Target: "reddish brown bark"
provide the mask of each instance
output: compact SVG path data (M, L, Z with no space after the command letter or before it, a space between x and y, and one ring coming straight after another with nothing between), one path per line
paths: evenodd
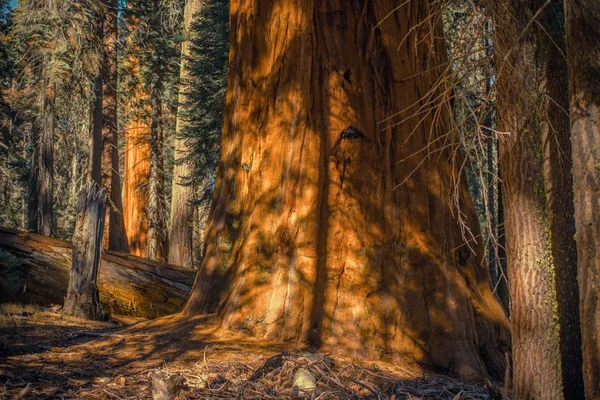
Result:
M141 51L133 42L132 38L128 36L127 45L135 48L131 48L125 64L129 75L128 85L125 90L127 94L125 106L126 124L125 122L124 185L123 203L124 209L124 222L130 253L142 257L146 256L149 221L146 208L149 202L148 189L150 170L150 139L151 129L150 98L143 85L143 79L140 69L140 60L137 55ZM130 21L130 30L135 31L138 21L133 17Z
M149 121L141 119L136 121L128 121L125 126L124 208L124 222L131 254L142 256L146 255L148 224L148 219L145 208L148 203L147 187L149 175L149 159L150 147L148 141L150 130Z
M585 394L586 399L600 399L600 319L600 303L598 299L600 284L600 127L600 61L598 57L600 53L600 3L596 0L566 0L567 20L567 40L571 99L570 106L572 147L573 151L573 174L578 270L579 280L581 328L582 333Z
M307 343L363 359L401 359L407 357L471 377L489 373L502 376L504 361L501 339L506 339L506 317L489 286L489 276L479 254L471 254L463 243L450 198L456 172L450 152L431 142L448 132L449 107L445 103L431 109L444 95L436 84L446 60L441 28L434 20L428 1L412 1L399 8L396 1L232 0L231 5L231 45L226 114L221 159L201 271L185 311L189 314L217 309L226 327L245 331L262 338ZM460 210L474 223L476 217L465 186ZM434 157L410 156L429 145Z

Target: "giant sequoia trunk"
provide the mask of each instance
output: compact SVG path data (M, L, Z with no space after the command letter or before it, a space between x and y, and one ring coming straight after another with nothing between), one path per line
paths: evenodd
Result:
M499 130L510 133L500 152L503 187L503 201L510 282L510 297L515 399L538 399L583 398L583 382L581 368L581 342L579 319L578 295L572 195L571 156L568 115L564 111L568 106L568 92L565 82L567 68L563 55L565 50L563 5L560 0L529 2L507 0L494 3L496 30L496 46Z
M450 199L456 170L450 152L442 149L442 136L448 132L450 113L438 81L446 60L441 28L427 1L410 1L399 7L397 1L233 0L230 7L231 46L226 115L221 158L201 271L185 310L187 314L218 310L225 327L243 330L262 338L308 343L361 359L399 359L407 357L469 376L478 376L486 372L502 375L506 337L505 314L489 288L489 276L479 254L472 254L464 244ZM476 220L467 189L462 187L461 211L474 225ZM429 157L413 154L429 145Z
M125 228L128 240L128 244L131 254L145 257L146 253L148 226L148 217L145 209L148 202L148 194L147 189L149 174L149 161L150 149L148 138L150 131L150 124L144 117L137 120L128 121L125 125L125 133L124 194L123 199Z
M585 393L587 399L600 399L600 302L598 298L600 286L600 97L600 3L596 0L567 0L567 38L571 100L570 106L572 143L574 164L573 171L578 267L580 291L580 308L583 350Z
M183 160L187 154L188 146L187 140L181 137L181 133L186 122L184 115L187 102L189 72L186 58L190 56L190 35L192 35L191 27L194 15L199 11L203 0L187 0L184 11L184 39L182 43L180 73L179 105L176 126L175 149L175 164L173 172L170 221L169 250L168 261L173 264L185 266L191 266L193 262L193 248L192 244L193 232L193 218L194 210L191 204L193 197L193 187L185 182L191 172L190 163Z
M149 222L146 207L148 203L148 182L150 170L150 137L151 119L149 114L148 95L144 90L141 84L140 59L133 53L127 59L126 64L133 81L126 90L129 95L125 108L125 112L127 120L125 124L124 185L123 204L125 229L131 254L142 256L146 255L148 227ZM131 38L128 38L128 45L131 45ZM133 23L131 29L135 29Z
M118 38L117 15L117 0L107 0L103 2L106 7L103 18L103 51L104 55L102 69L102 139L103 143L102 166L102 185L107 191L108 202L104 245L111 250L128 252L129 248L126 235L123 214L122 188L119 161L119 150L117 120L117 50Z

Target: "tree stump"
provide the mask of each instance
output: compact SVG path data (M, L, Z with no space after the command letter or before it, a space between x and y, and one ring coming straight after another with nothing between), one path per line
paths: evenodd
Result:
M106 197L105 190L100 188L97 184L93 183L80 192L78 204L78 215L72 240L73 244L71 269L68 290L64 305L64 314L87 319L96 320L104 319L106 314L100 305L97 282L104 226L106 203Z

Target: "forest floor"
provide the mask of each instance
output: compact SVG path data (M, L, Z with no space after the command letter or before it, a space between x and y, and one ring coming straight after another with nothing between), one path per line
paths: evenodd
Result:
M171 399L298 399L303 398L328 399L500 399L497 387L487 388L482 384L465 383L450 377L426 373L416 365L393 366L381 363L358 364L340 357L305 352L299 349L257 341L240 334L219 329L208 317L182 318L176 315L155 320L138 322L130 319L107 323L91 322L62 316L57 309L45 309L16 305L0 305L0 399L151 399L153 391L169 390Z

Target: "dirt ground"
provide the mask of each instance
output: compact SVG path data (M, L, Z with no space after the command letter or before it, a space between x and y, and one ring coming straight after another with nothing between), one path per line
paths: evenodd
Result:
M416 365L408 363L395 366L374 363L359 364L335 355L313 354L300 349L256 341L241 334L222 330L208 317L183 319L176 315L153 321L138 322L121 318L119 322L102 323L85 321L62 316L57 309L41 309L6 305L0 308L0 399L152 399L152 393L168 387L170 399L290 399L299 398L334 399L494 399L503 397L496 386L461 382L450 377L428 374ZM315 383L312 388L297 380L302 373Z

